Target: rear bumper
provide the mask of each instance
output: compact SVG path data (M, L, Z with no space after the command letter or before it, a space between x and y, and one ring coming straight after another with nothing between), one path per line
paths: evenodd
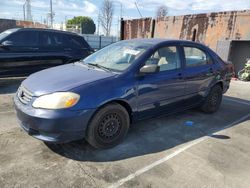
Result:
M67 109L63 110L56 110L36 109L29 105L23 105L16 96L14 98L14 102L18 120L22 128L30 135L38 139L46 142L61 143L66 143L71 141L78 140L84 138L86 129L89 121L96 109L90 109L78 111L72 111Z

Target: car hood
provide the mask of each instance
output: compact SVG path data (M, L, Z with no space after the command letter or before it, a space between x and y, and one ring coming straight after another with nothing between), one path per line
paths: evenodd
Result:
M36 96L38 96L54 92L61 91L68 91L72 89L81 85L89 83L106 78L116 75L114 73L105 71L98 68L89 68L88 66L81 63L73 63L56 67L47 69L30 75L27 79L23 81L22 85Z

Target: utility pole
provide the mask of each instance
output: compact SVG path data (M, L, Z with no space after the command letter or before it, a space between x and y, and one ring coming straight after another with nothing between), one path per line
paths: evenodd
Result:
M50 25L52 29L53 27L53 21L55 13L54 15L53 11L53 5L52 7L53 3L52 5L52 0L50 0L50 12L48 14L50 21Z
M50 18L51 26L53 29L53 13L52 0L50 0Z
M28 21L32 21L31 8L31 0L26 0L25 5L26 3L26 13L27 19Z
M139 9L137 1L134 2L138 12L140 15L142 19L142 15Z
M26 19L26 17L25 10L26 12L25 8L26 4L26 0L25 1L23 5L23 16L24 22Z

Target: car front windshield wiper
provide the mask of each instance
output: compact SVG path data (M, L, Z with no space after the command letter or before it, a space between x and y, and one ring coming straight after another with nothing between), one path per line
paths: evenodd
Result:
M100 68L101 69L111 72L113 72L112 69L106 67L99 64L93 63L88 63L88 65L89 65Z

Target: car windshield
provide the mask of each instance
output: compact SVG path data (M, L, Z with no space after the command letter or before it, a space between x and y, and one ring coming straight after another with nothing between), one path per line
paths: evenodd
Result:
M10 29L5 31L1 33L0 34L0 41L9 35L17 30L18 29Z
M144 52L153 45L149 43L144 43L136 41L122 41L108 46L104 48L89 56L83 60L83 63L87 64L101 68L106 69L117 72L122 72L127 69L130 65L132 65L137 58Z

